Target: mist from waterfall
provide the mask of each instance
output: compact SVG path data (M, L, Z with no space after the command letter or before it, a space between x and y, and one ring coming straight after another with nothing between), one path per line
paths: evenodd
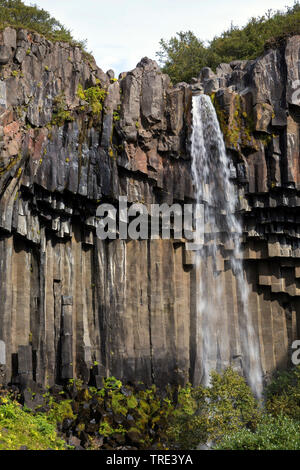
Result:
M197 312L200 339L201 377L203 384L209 385L211 370L221 370L229 366L238 364L256 396L260 398L262 394L262 373L260 359L259 342L253 326L253 320L248 308L249 287L244 275L242 253L241 247L242 227L236 214L238 200L235 187L231 180L230 161L227 155L223 137L214 107L209 96L205 95L193 96L193 126L191 142L192 164L192 173L197 203L202 205L204 218L202 222L203 242L197 251L196 268L198 273ZM232 270L236 284L238 310L234 321L234 315L227 306L226 295L233 295L226 290L224 259L227 259L226 269ZM202 238L198 232L197 239Z

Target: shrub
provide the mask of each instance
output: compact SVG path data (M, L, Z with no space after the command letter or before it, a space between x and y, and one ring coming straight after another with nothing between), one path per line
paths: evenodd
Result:
M54 397L50 397L48 403L49 410L47 413L48 420L53 424L57 425L58 423L62 423L66 419L76 419L76 415L74 415L72 408L72 401L70 400L63 400L59 402L57 402L52 398Z
M266 390L266 410L273 415L276 416L284 414L293 419L300 421L300 366L298 366L289 371L279 372Z
M206 65L208 60L207 53L207 49L202 41L195 36L192 31L178 33L168 41L161 39L160 44L161 50L157 54L159 60L163 66L163 71L169 75L173 83L184 81L188 82L193 77L198 76L200 70Z
M300 450L300 434L299 423L287 416L281 415L275 417L268 415L264 415L255 432L245 428L225 437L216 448L218 450Z
M236 372L229 368L221 374L214 372L211 375L211 382L209 388L199 387L194 389L190 386L180 390L178 397L178 404L169 428L167 433L174 446L184 449L196 448L199 443L204 443L209 440L216 441L220 440L224 435L238 430L246 426L254 430L259 420L260 414L258 404L244 378L240 377Z
M74 120L74 118L71 114L67 107L64 94L63 93L57 96L56 96L53 102L54 107L53 109L53 113L52 117L51 124L56 125L60 127L61 126L66 122L70 122Z
M83 48L85 47L85 41L75 41L71 34L71 32L57 20L50 15L46 10L42 9L35 5L27 6L20 0L0 0L0 22L1 28L8 26L12 26L16 28L23 28L40 33L49 39L55 41L59 41L68 42Z

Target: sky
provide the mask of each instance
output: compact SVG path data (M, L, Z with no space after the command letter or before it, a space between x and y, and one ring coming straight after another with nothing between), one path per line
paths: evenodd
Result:
M177 32L191 30L198 37L206 42L229 28L231 24L242 26L253 16L260 16L270 9L283 9L294 4L294 0L171 0L33 0L25 1L26 5L35 4L51 13L54 17L71 30L73 36L77 39L87 39L87 47L93 54L99 67L103 70L114 69L116 76L121 72L133 69L142 57L148 56L149 58L156 59L155 53L159 50L159 42L161 38L167 40Z

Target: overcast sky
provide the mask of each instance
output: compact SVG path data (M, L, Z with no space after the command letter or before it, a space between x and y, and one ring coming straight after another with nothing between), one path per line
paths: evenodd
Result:
M62 23L69 28L76 39L88 39L88 48L94 55L98 65L105 71L111 68L118 74L123 71L127 71L133 69L142 57L146 56L155 59L155 52L159 50L159 42L161 38L168 39L177 32L191 30L200 38L207 41L230 27L231 21L236 25L244 25L250 17L264 14L268 9L283 9L286 5L293 6L294 0L160 0L33 0L24 2L29 5L33 3L47 10Z

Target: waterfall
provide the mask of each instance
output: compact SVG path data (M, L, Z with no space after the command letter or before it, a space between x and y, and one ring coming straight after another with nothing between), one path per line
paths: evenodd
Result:
M209 385L210 374L212 370L221 370L231 365L236 366L243 373L256 396L261 398L262 390L262 373L260 359L259 343L248 307L249 288L244 276L242 253L241 247L242 227L236 214L236 209L238 200L235 187L231 180L230 160L227 155L223 138L215 110L210 98L206 95L193 96L192 167L192 174L195 187L197 204L203 208L203 242L197 251L196 260L196 269L198 273L197 313L200 341L199 350L202 383ZM198 232L197 238L201 239Z

